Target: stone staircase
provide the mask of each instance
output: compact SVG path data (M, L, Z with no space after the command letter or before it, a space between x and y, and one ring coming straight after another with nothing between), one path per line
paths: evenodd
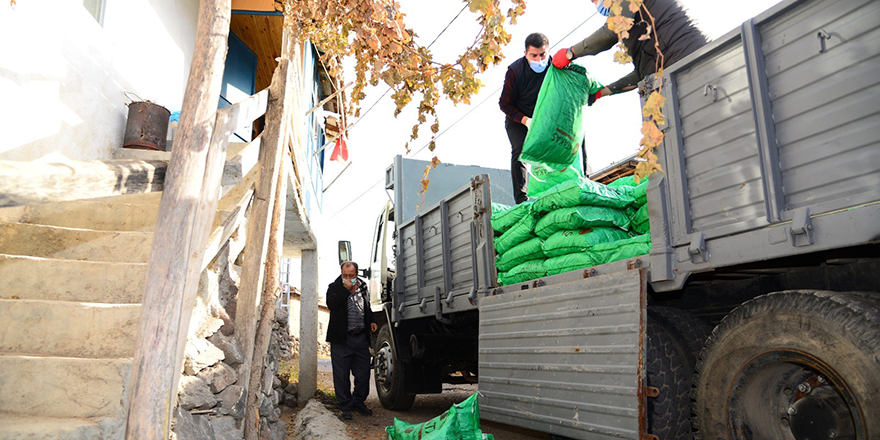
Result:
M159 198L153 194L0 209L0 349L0 439L80 439L121 438L123 434L126 392L140 316L140 306Z
M138 330L150 248L161 194L154 193L0 209L0 440L78 439L122 439L133 351ZM223 201L214 226L221 225L228 212L222 210ZM230 156L240 153L242 146L230 146ZM241 197L240 190L229 194L230 198Z

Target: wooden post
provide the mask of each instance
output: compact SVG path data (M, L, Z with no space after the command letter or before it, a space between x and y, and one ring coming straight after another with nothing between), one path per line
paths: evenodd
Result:
M254 350L254 342L257 305L260 299L261 288L264 275L264 261L270 226L270 212L272 212L283 147L286 139L286 115L285 104L289 102L292 92L289 82L292 62L282 57L275 72L269 91L269 103L266 119L266 127L260 149L258 174L247 234L240 286L236 302L235 331L241 343L245 358L239 370L239 384L246 386L249 382Z
M259 436L259 404L258 400L261 390L261 382L264 370L262 359L268 350L275 316L275 303L280 290L279 277L279 266L280 253L279 236L283 234L285 206L284 202L286 194L285 175L283 171L278 173L266 260L266 271L263 295L263 301L253 354L253 362L250 374L247 396L246 413L244 428L245 440L257 440Z
M206 218L211 219L215 210L224 157L216 151L209 155L209 141L212 136L226 53L231 9L230 1L221 0L200 0L194 55L186 88L180 123L180 138L172 152L155 230L142 309L142 317L133 360L126 430L126 440L168 440L182 362L181 334L186 332L191 310L184 309L188 296L193 296L197 290L198 275L207 234Z

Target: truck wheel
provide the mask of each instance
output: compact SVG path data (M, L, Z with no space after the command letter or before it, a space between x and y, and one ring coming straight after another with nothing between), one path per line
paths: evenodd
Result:
M416 395L409 395L405 393L405 370L400 362L391 337L391 328L387 325L383 325L379 331L377 336L375 361L376 365L375 372L375 385L380 402L385 408L395 410L406 410L412 407Z
M647 337L646 343L647 361L646 365L648 386L657 388L658 392L656 396L647 398L648 432L663 440L683 440L691 438L690 413L690 392L693 369L688 367L677 345L680 338L662 323L649 314L646 333Z
M649 306L648 311L649 321L654 320L669 330L675 337L672 342L678 349L688 371L692 374L701 351L706 341L711 334L712 328L708 323L688 312L671 307L657 306Z
M865 297L852 294L823 291L785 291L763 295L743 304L722 320L709 339L698 363L692 396L696 439L790 439L799 440L827 438L861 440L880 435L880 355L880 304Z

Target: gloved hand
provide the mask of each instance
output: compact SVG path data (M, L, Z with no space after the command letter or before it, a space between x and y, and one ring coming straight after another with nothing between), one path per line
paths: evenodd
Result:
M563 48L556 52L552 58L552 63L555 67L559 69L563 69L571 63L571 59L568 56L568 48Z
M588 98L588 106L592 106L594 102L603 96L603 93L601 89L594 94L589 95Z
M522 120L523 125L524 125L528 128L526 129L530 129L531 120L532 120L531 118L524 116Z

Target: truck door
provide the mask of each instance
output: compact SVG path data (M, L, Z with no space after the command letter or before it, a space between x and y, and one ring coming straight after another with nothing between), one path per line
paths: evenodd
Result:
M526 289L500 293L480 300L479 371L480 410L482 418L507 424L525 427L576 439L598 438L647 439L645 370L646 300L646 269L631 269L591 277L589 269L563 282L536 286Z

